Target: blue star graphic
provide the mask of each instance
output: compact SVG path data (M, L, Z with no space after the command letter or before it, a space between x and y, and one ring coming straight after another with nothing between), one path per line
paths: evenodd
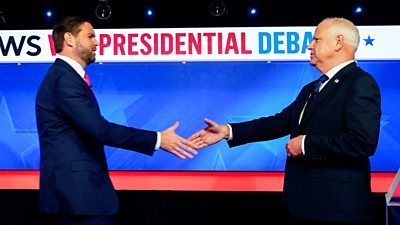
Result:
M369 45L373 46L373 43L372 42L376 39L372 39L370 36L369 34L367 39L363 39L366 43L365 42L365 46Z

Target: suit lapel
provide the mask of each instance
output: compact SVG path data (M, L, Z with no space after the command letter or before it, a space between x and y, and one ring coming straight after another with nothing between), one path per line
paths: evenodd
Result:
M82 78L68 63L61 59L57 58L55 62L55 64L57 64L63 67L69 71L71 76L71 79L77 80L75 81L78 82L88 90L90 90L91 93L92 91L91 89Z
M297 118L297 123L296 121L297 126L299 124L298 121L305 106L309 98L309 97L313 90L315 85L315 82L312 82L307 86L301 95L303 96L300 96L298 105L295 118Z
M82 90L85 90L88 94L93 100L96 104L96 106L100 111L97 100L92 90L86 83L82 78L68 63L61 59L57 58L55 62L55 64L63 67L69 71L69 74L65 75L70 77L70 79L73 79L77 84L78 85L83 86Z
M356 63L350 63L350 64L346 66L331 78L321 91L315 98L308 107L307 112L304 112L303 117L301 121L301 125L303 125L311 118L315 111L321 103L327 100L332 94L336 92L337 88L339 87L346 77L346 73L347 75L352 69L356 67ZM305 102L303 105L304 106Z

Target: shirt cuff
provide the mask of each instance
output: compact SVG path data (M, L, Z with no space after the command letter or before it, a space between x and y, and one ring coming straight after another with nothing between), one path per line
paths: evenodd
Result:
M157 138L155 148L155 150L159 149L161 144L161 133L159 132L157 132Z
M306 135L304 135L302 139L301 148L302 154L305 155L305 141Z
M228 126L229 130L229 136L228 141L233 139L233 135L232 128L230 124L225 124Z

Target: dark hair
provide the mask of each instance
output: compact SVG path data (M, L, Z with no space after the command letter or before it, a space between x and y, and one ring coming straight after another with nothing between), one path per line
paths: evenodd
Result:
M57 53L61 52L63 47L64 35L67 31L71 33L75 36L81 31L80 27L82 24L86 22L91 23L88 19L82 17L76 16L67 16L58 21L53 28L52 35L52 37L54 44L56 52Z

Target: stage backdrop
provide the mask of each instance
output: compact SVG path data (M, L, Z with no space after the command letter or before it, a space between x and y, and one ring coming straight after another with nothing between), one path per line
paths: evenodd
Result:
M132 29L96 30L100 43L97 62L87 67L102 113L107 120L138 128L161 131L180 121L177 134L186 137L204 127L203 118L209 118L219 123L240 122L274 114L280 111L294 100L303 85L320 77L319 72L308 63L309 53L306 48L311 41L314 27L281 27L263 28L210 28L188 29ZM36 126L34 105L36 92L42 79L55 57L49 30L33 31L0 31L0 169L35 170L39 168L39 146ZM382 115L379 145L376 153L371 159L373 172L391 171L396 172L400 164L400 111L400 51L397 38L400 33L400 26L390 27L360 27L361 41L357 57L359 65L367 71L377 80L382 92ZM238 171L283 171L286 158L285 147L288 136L273 141L253 143L229 149L225 141L203 149L194 159L182 160L161 150L151 157L131 151L107 147L106 153L111 170Z

